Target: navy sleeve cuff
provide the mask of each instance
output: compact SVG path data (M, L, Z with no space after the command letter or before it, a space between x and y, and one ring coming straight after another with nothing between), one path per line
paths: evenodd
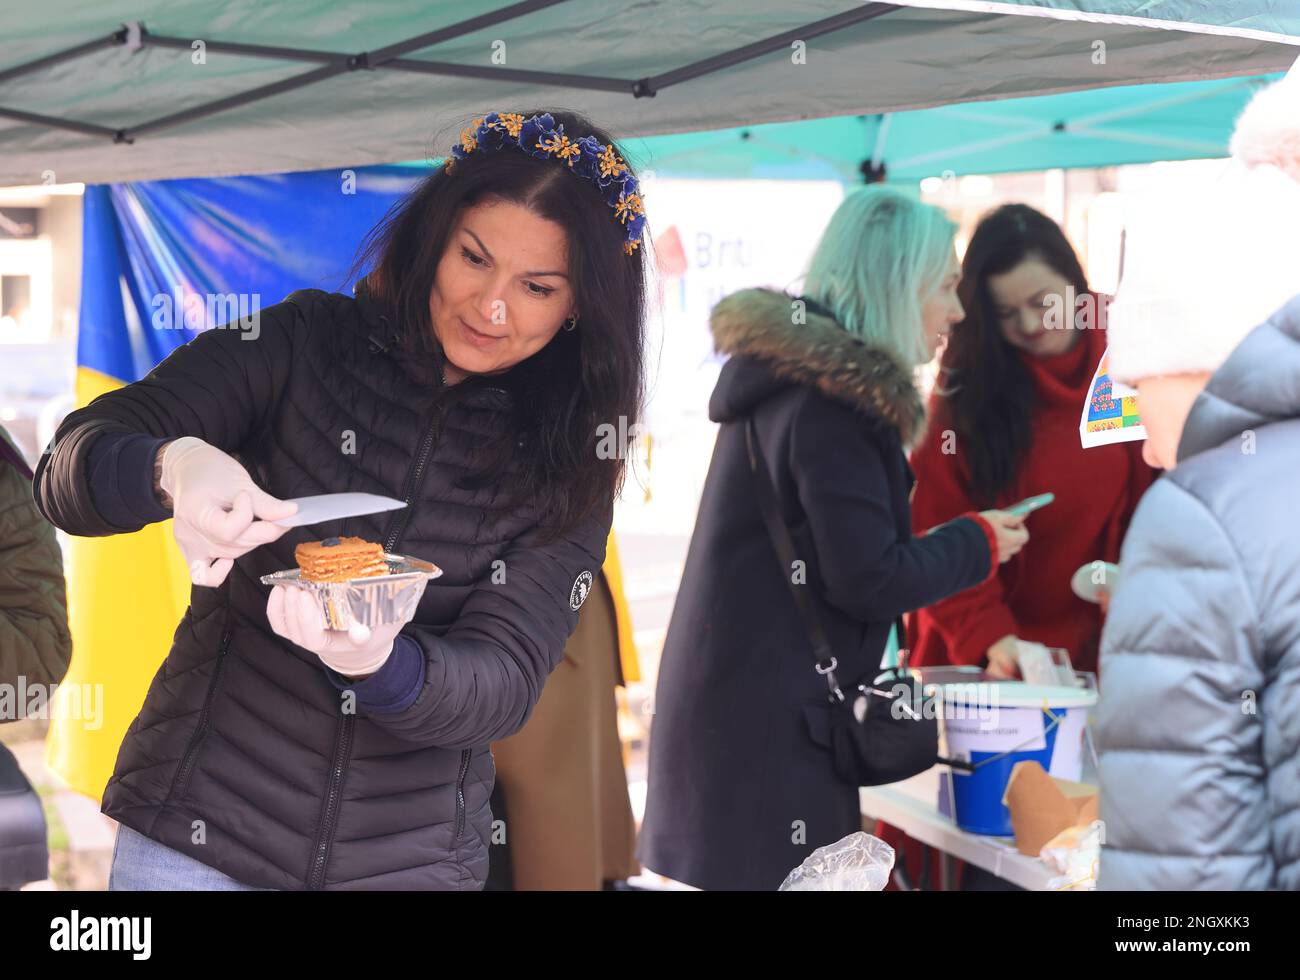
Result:
M354 692L358 706L373 714L391 714L406 710L417 698L425 681L425 658L423 650L415 639L400 633L394 643L393 651L380 669L373 674L359 680L351 681L331 668L325 667L328 679L338 690Z
M87 480L93 505L103 520L118 527L134 527L150 524L170 518L173 512L158 501L153 490L154 460L159 447L168 440L138 433L108 432L96 437L87 458Z

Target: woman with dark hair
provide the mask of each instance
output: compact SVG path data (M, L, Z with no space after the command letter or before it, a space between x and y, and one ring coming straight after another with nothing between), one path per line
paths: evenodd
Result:
M953 329L930 406L931 425L910 459L918 479L911 517L918 532L973 508L1005 507L1031 495L1052 492L1056 500L1029 518L1034 537L992 580L919 611L912 619L913 650L918 664L984 664L996 676L1017 675L1016 639L1068 649L1075 668L1092 671L1097 665L1102 610L1074 594L1069 583L1076 569L1091 561L1117 562L1122 539L1139 498L1154 477L1142 459L1140 442L1083 450L1078 434L1079 417L1094 373L1105 351L1104 298L1092 292L1071 245L1055 221L1026 205L1010 203L982 218L965 253L959 290L966 317Z
M175 351L148 376L67 416L36 474L35 498L53 523L76 535L114 535L171 517L196 587L174 643L121 747L102 810L120 823L110 887L137 889L479 889L487 877L494 770L489 744L522 728L562 653L603 559L626 454L606 452L605 426L630 431L643 399L644 213L636 178L606 134L575 114L492 113L468 126L447 162L423 180L372 235L361 258L374 266L350 296L305 289L260 312L257 331L211 329ZM293 566L296 543L346 535L382 543L384 550L428 558L440 567L408 623L326 630L319 609L304 591L261 586L259 576ZM288 529L276 524L298 509L290 497L361 490L402 498L404 509Z

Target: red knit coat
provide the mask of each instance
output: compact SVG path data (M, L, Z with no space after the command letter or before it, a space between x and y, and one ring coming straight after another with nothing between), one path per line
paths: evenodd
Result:
M1141 458L1142 443L1137 441L1083 450L1077 427L1093 373L1106 348L1105 330L1088 330L1068 353L1044 358L1018 352L1033 381L1034 401L1029 448L1009 487L996 498L996 507L1005 507L1026 497L1051 491L1056 501L1028 516L1029 543L988 581L913 614L908 625L914 665L980 664L990 646L1008 634L1068 650L1076 670L1097 670L1101 618L1099 606L1076 597L1070 586L1071 575L1083 564L1096 560L1117 562L1122 539L1138 501L1156 474ZM910 458L917 480L911 510L913 526L918 533L968 511L981 509L972 497L967 455L957 439L954 454L944 454L944 431L952 428L947 399L932 396L927 433Z

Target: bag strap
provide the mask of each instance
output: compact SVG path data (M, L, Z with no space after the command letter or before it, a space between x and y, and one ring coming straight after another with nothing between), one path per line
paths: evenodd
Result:
M797 555L789 531L780 514L776 496L758 441L754 419L751 415L746 421L746 446L757 497L766 528L782 566L782 576L789 588L811 644L817 672L826 678L830 695L842 703L844 696L835 673L838 666L808 590L796 585L789 576ZM901 673L906 671L908 654L903 616L896 617L899 662L897 669Z
M746 425L746 442L751 470L754 475L757 498L767 530L783 568L782 576L790 590L811 643L817 672L825 677L830 694L838 701L845 700L834 671L838 666L807 589L798 587L789 576L796 558L794 546L787 527L779 513L775 492L758 444L753 417L749 416Z

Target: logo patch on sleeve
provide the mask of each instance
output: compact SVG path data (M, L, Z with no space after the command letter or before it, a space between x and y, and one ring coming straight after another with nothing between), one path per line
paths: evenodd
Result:
M571 589L570 602L571 609L576 611L581 607L590 591L593 581L593 577L591 571L583 570L575 580Z

